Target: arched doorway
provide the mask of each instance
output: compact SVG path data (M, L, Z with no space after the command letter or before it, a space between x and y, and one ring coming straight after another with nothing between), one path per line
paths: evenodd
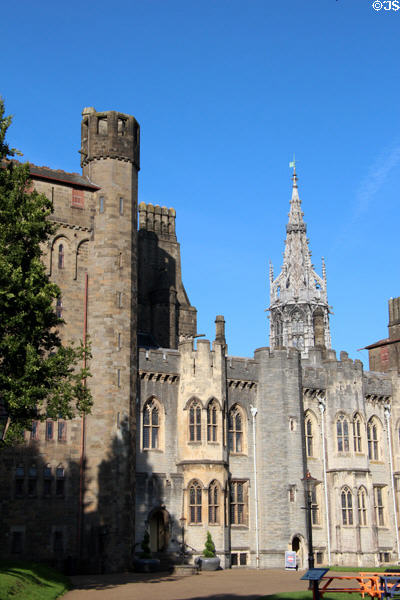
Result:
M169 531L170 527L169 513L163 508L157 508L150 513L148 521L149 523L150 547L152 552L162 552L166 550L169 542L170 533Z
M304 545L303 541L302 536L298 535L296 535L292 538L291 547L292 551L296 552L296 563L299 569L303 569L305 564L304 557Z

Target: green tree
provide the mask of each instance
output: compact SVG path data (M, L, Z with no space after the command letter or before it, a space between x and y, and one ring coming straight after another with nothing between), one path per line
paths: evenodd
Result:
M83 368L83 358L91 358L87 347L62 344L57 328L64 322L57 317L55 310L56 299L60 296L60 288L49 280L41 259L41 249L57 227L48 219L53 210L52 202L44 195L32 190L28 164L22 164L11 159L18 152L6 143L7 130L11 122L11 116L5 116L4 102L0 97L0 402L9 418L5 442L10 443L22 438L24 429L31 429L32 419L59 418L71 418L77 413L89 413L92 402L90 391L86 386L86 379L90 374L87 368Z

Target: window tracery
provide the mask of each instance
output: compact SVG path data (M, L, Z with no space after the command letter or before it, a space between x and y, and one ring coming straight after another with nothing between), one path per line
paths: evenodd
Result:
M337 446L338 452L349 452L349 424L347 419L344 415L340 415L337 419L336 423L337 439Z
M379 436L378 425L375 419L373 417L368 421L367 428L368 454L369 460L379 460L380 451L379 446Z
M207 408L207 442L217 442L218 427L217 423L218 411L217 405L215 401L211 401Z
M342 521L343 525L353 525L353 511L352 494L349 488L345 486L341 493L341 501Z
M238 405L234 405L229 412L228 419L228 445L230 452L237 453L243 453L243 417L242 412Z
M153 397L146 402L143 408L143 430L142 435L143 445L143 449L159 449L160 425L160 413L158 404Z
M208 520L210 524L219 524L219 487L218 482L214 481L210 483L208 491Z
M201 408L200 404L198 400L193 400L189 408L189 441L193 442L197 442L201 441Z
M189 487L189 523L194 524L198 524L202 522L202 487L198 481L193 481Z

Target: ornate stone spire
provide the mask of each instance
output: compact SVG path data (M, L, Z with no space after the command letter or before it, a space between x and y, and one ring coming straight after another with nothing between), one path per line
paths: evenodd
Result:
M285 244L284 259L281 272L276 279L270 278L270 347L295 346L302 351L302 356L307 356L309 348L316 346L330 348L331 344L329 326L329 310L327 298L325 264L322 259L323 278L316 273L311 262L311 256L306 235L306 225L303 220L303 213L301 209L301 202L298 191L296 168L294 160L290 165L293 169L293 183L288 224L286 228L287 234ZM274 273L271 264L270 273Z

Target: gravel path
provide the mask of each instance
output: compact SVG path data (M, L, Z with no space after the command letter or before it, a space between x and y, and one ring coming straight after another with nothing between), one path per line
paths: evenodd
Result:
M265 570L233 569L214 572L203 572L197 575L180 577L164 574L140 574L130 573L110 575L76 576L71 578L75 588L64 596L64 600L201 600L205 599L222 600L258 600L262 596L287 591L307 590L307 582L299 580L304 572L291 572L275 569Z

